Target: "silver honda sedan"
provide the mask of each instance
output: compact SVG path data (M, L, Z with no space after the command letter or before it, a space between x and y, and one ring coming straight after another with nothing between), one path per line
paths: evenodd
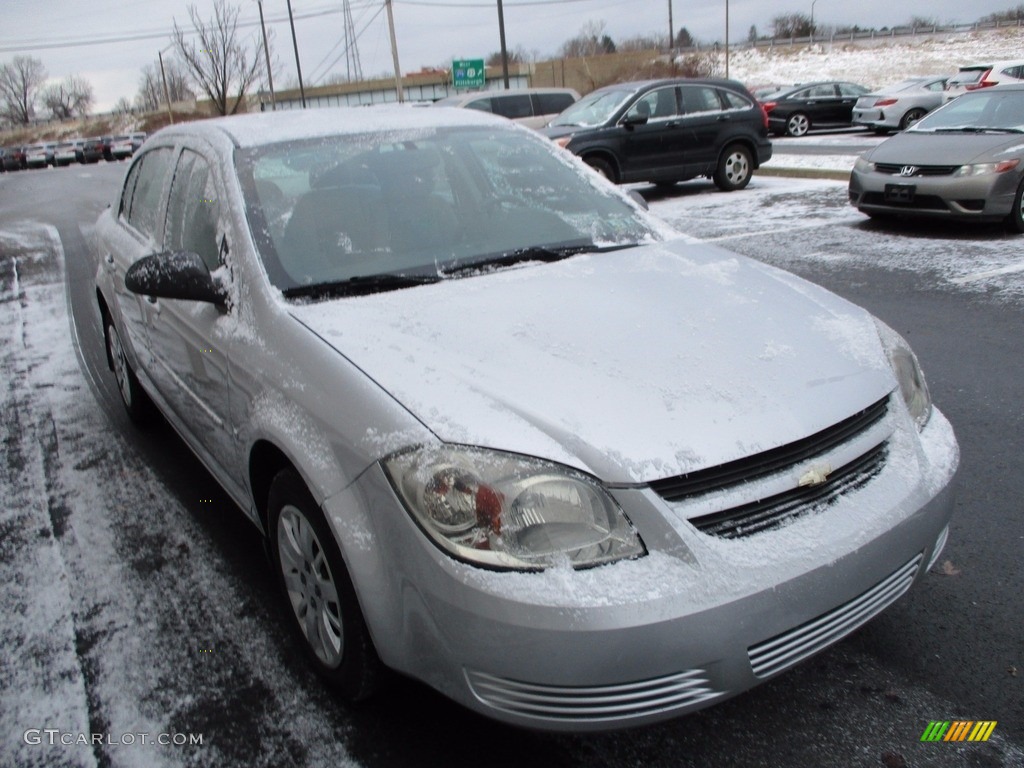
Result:
M804 280L713 246L682 238L571 156L528 130L474 111L391 107L293 112L217 119L165 129L152 136L132 161L119 198L97 221L97 294L110 364L128 413L139 424L160 412L265 536L299 647L347 699L367 696L382 665L423 681L471 709L509 723L554 730L597 730L656 721L707 706L770 678L842 638L904 594L934 564L947 538L959 452L951 425L933 405L914 354L899 335L863 310Z

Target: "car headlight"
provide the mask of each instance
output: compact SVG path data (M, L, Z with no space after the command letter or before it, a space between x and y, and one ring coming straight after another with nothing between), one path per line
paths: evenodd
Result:
M959 176L973 176L1003 173L1015 169L1020 163L1020 159L1012 159L991 163L984 163L965 165L960 167L954 175Z
M910 413L919 429L923 429L930 417L932 409L932 401L924 376L917 359L909 345L900 334L884 323L876 318L875 321L882 344L899 384L901 393Z
M854 166L854 170L861 173L869 173L875 170L875 164L860 156L858 156L855 161Z
M536 570L563 563L579 568L645 555L647 551L630 522L606 490L593 479L556 464L485 449L447 446L428 446L386 458L382 464L402 502L428 536L444 550L461 560L498 569Z

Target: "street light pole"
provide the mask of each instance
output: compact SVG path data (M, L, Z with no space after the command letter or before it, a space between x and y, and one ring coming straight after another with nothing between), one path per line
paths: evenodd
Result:
M810 23L810 34L811 42L813 42L813 37L815 29L814 22L814 8L817 0L812 0L811 6Z
M725 0L725 77L729 79L729 0Z

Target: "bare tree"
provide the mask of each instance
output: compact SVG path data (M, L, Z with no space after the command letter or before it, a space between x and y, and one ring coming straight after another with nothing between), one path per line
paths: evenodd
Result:
M565 58L583 57L615 52L615 45L611 38L604 32L605 22L592 20L584 24L577 36L565 42L561 47L561 55Z
M70 75L59 83L49 85L41 91L42 102L56 120L65 120L75 117L83 117L87 115L92 107L94 97L92 85L82 77Z
M122 96L116 103L113 109L114 114L119 115L129 115L134 113L135 109L131 100L126 97Z
M47 76L46 69L40 60L26 56L16 56L11 62L0 65L0 114L10 122L16 124L29 124L35 115L35 105Z
M262 51L256 38L248 45L241 39L238 29L239 8L230 5L224 0L214 0L214 17L206 22L202 20L195 5L187 6L194 32L186 32L175 23L173 37L177 52L200 89L213 101L215 109L219 115L235 114L251 85L262 75L264 68Z
M135 106L142 111L155 111L160 109L164 106L165 98L159 64L143 66L138 89L135 99ZM168 91L171 101L175 102L194 99L196 95L190 87L188 77L178 62L170 58L163 63L167 81Z
M778 15L772 19L773 37L778 38L803 37L809 37L814 30L811 19L806 15L802 13L788 13Z

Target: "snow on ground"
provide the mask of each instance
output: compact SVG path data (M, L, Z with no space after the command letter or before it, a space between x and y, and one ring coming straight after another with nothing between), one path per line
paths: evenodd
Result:
M76 359L65 304L62 248L56 230L45 225L27 224L0 232L0 364L6 375L1 394L5 460L0 468L0 588L0 766L88 766L263 765L323 764L350 766L335 708L296 688L276 610L250 604L238 574L225 574L223 557L206 533L98 407ZM202 737L202 745L153 744L162 735L175 739Z
M837 79L859 83L874 89L899 81L909 76L954 73L959 66L986 60L1019 59L1024 48L1024 28L1007 28L999 30L941 35L851 42L837 39L800 47L781 46L769 48L758 47L731 51L729 59L729 76L753 87L791 84L821 80ZM720 68L724 74L724 60Z

